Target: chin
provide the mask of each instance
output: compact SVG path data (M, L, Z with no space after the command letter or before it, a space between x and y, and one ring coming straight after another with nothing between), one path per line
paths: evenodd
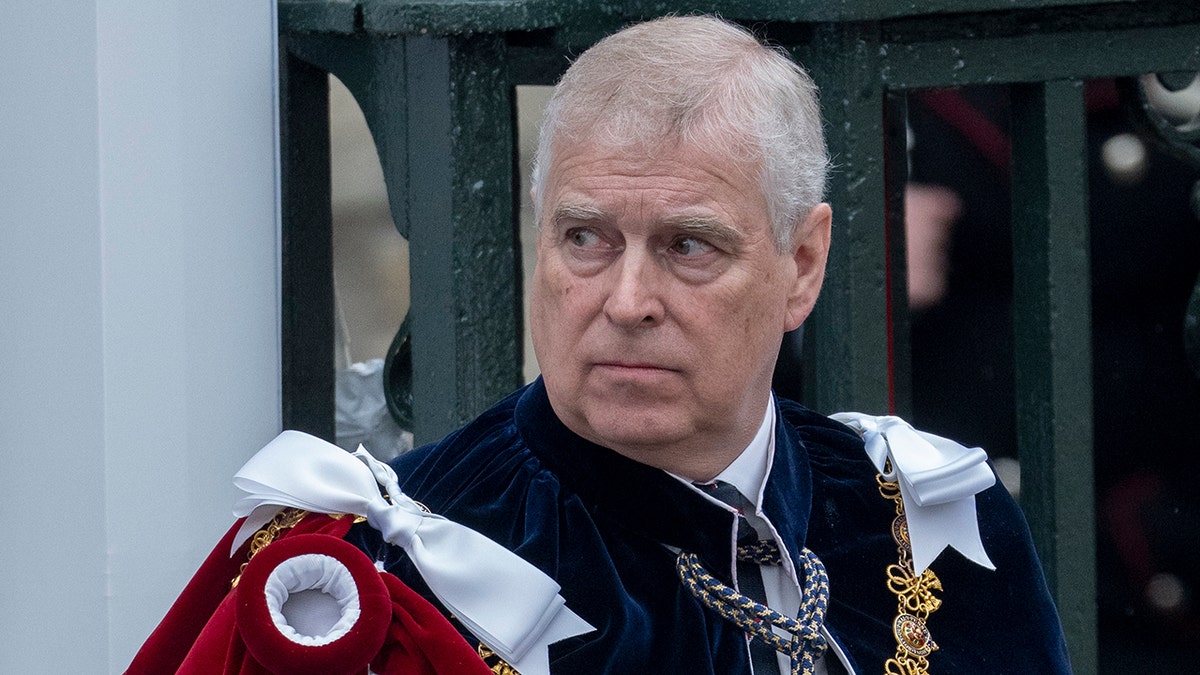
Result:
M687 397L678 390L651 392L649 387L614 387L581 378L563 389L577 391L578 395L568 398L557 397L559 382L552 378L546 378L546 386L552 404L562 421L576 433L592 442L616 450L635 447L649 449L686 440L696 430L695 413L682 399Z
M588 433L582 435L610 449L633 448L651 450L657 447L666 447L688 439L690 427L680 424L684 416L641 409L626 409L609 407L599 415L585 415L585 423Z

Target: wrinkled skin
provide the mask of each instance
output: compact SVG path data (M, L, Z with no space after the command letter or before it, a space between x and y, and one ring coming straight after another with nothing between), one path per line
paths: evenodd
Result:
M577 434L640 462L701 481L715 476L746 447L762 420L769 396L771 375L783 333L799 326L811 310L821 285L829 241L830 208L825 203L815 207L798 222L787 250L779 253L772 235L766 199L751 168L698 148L674 143L650 153L565 142L555 145L554 163L547 177L537 246L538 260L532 283L532 339L552 406L564 423Z

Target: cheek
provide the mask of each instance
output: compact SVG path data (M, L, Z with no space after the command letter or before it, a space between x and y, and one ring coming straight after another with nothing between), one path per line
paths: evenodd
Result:
M534 287L531 291L531 301L535 300L547 311L551 312L547 318L553 320L559 315L584 313L593 301L598 288L593 278L582 278L572 272L567 265L558 260L551 259L534 277Z
M778 275L763 272L761 276L747 284L710 298L704 311L720 336L720 340L728 344L735 353L746 356L746 352L762 346L776 339L782 334L786 316L786 304L783 293L774 287Z
M573 341L572 333L576 331L574 327L584 289L577 280L560 268L550 265L537 269L532 279L530 293L531 335L535 349L541 359L553 357L553 352L568 348L565 344Z
M563 275L547 275L537 286L531 297L531 302L537 303L545 319L552 321L569 307L569 302L574 292L574 285L571 280Z
M756 319L751 316L746 316L743 321L742 330L744 336L749 336L753 331Z
M552 334L553 330L553 317L556 312L557 295L546 273L543 265L540 260L531 279L530 288L530 308L531 334L535 347L540 347L545 335Z
M745 331L764 321L770 320L770 316L774 303L769 278L765 273L756 272L764 276L747 275L726 286L717 294L710 296L708 301L712 313L725 317L724 324L736 331Z
M535 302L535 308L539 305L555 304L560 301L568 280L562 265L554 256L552 251L539 251L538 261L531 280L531 302Z

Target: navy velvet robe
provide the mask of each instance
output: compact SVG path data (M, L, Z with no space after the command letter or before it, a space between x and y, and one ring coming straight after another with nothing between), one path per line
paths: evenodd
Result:
M516 392L439 443L420 448L393 460L403 491L429 509L483 533L523 557L558 581L567 605L598 630L554 644L549 652L554 673L750 673L745 634L696 600L678 581L672 547L697 553L709 571L728 583L732 568L730 537L733 516L670 476L584 440L567 429L553 413L541 380ZM775 458L764 495L763 509L780 533L794 561L802 545L814 550L827 567L832 594L826 624L861 673L879 673L896 648L891 628L898 602L886 585L886 568L898 560L891 530L895 504L879 494L874 470L856 433L791 401L778 400ZM948 550L931 565L944 585L941 608L931 615L929 629L940 648L929 657L933 674L1070 673L1064 638L1021 512L1000 484L976 497L983 542L997 570L989 571ZM370 527L358 526L348 537L437 605L402 550L382 544Z

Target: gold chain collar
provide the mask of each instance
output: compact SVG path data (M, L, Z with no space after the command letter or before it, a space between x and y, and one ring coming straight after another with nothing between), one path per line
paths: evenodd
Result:
M897 596L898 604L897 615L891 624L897 645L895 656L885 662L885 675L929 675L928 656L940 647L934 642L927 626L928 617L943 603L932 592L942 590L941 582L932 570L926 569L919 576L914 574L911 556L911 546L902 497L898 483L885 481L881 475L876 475L881 496L894 502L896 515L892 525L892 533L898 549L898 562L887 567L888 589Z
M878 474L876 478L881 496L894 502L896 514L892 526L892 533L898 549L898 563L887 566L888 589L897 596L898 604L897 615L893 622L893 634L897 644L896 655L885 662L885 675L929 675L928 656L938 648L926 624L930 616L943 602L932 593L942 590L941 582L932 570L927 569L919 576L914 574L904 506L898 483L886 481ZM252 539L248 559L267 546L283 531L295 526L308 513L302 510L289 508L282 511ZM516 672L481 643L478 653L495 673L506 675ZM241 572L231 583L231 587L236 587Z

